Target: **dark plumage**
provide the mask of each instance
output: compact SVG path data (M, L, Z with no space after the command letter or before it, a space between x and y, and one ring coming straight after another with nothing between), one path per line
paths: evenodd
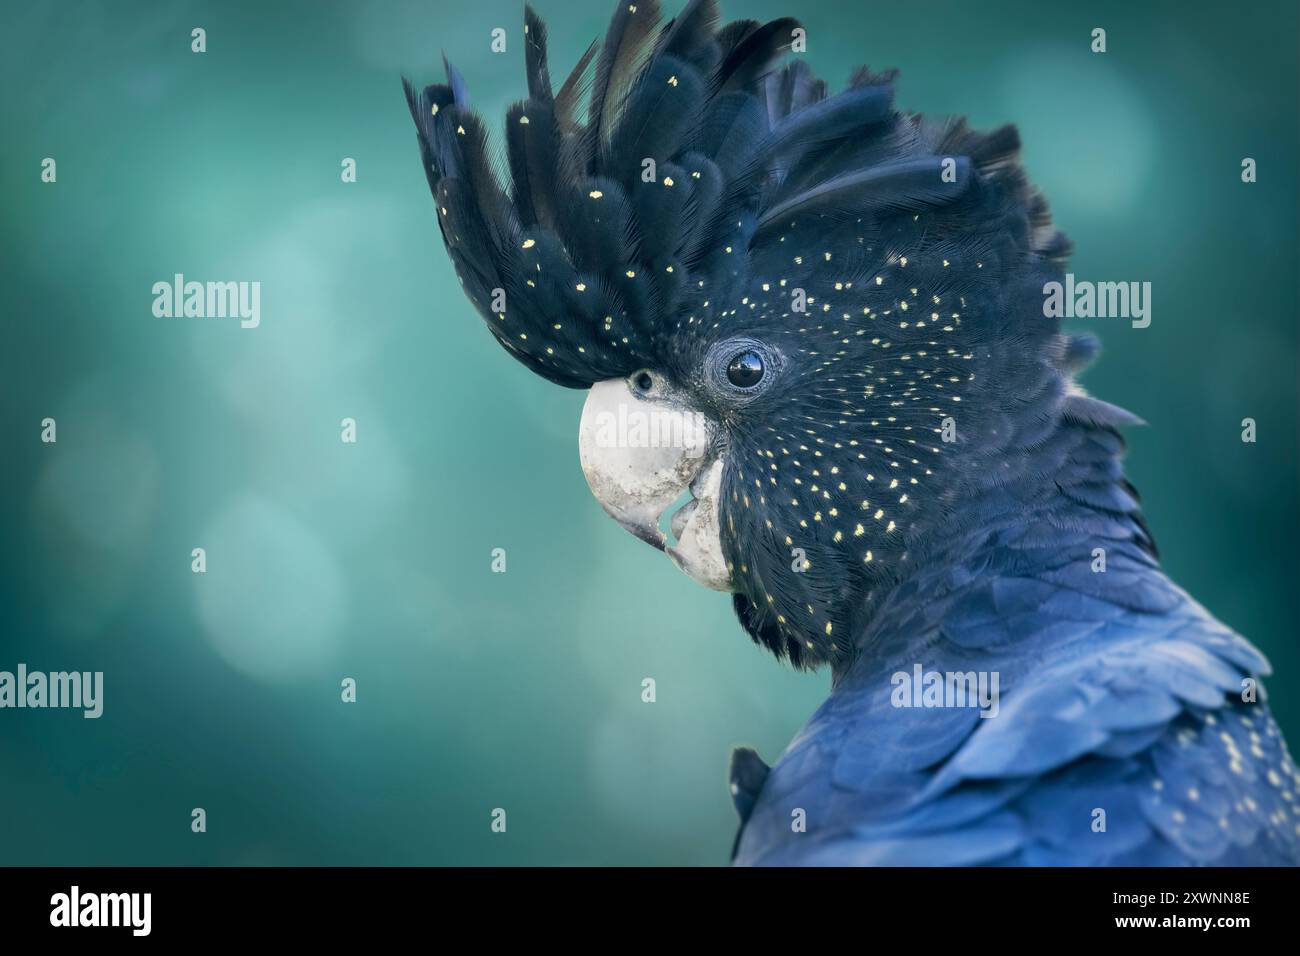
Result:
M496 338L523 364L556 383L579 388L651 368L722 429L721 537L739 621L754 640L799 667L833 666L836 689L769 775L751 753L738 756L735 795L746 824L737 847L740 862L927 863L1059 863L1296 862L1300 818L1296 771L1263 702L1242 702L1242 681L1268 671L1260 655L1164 578L1132 487L1122 476L1120 428L1134 416L1082 393L1071 376L1096 355L1095 339L1065 336L1043 309L1043 284L1061 279L1069 247L1022 171L1014 127L985 133L896 111L890 75L862 70L834 97L799 58L781 67L796 21L719 23L714 0L692 0L675 20L660 28L657 3L620 4L605 39L552 95L542 22L527 11L527 98L507 113L507 183L498 177L458 76L407 94L444 239L465 291ZM970 708L900 708L891 701L891 676L920 664L935 672L998 672L1003 709L987 721ZM773 381L751 397L720 389L706 368L718 345L735 340L759 342L773 356ZM807 833L791 830L792 809L806 811ZM505 313L490 311L494 289L505 290ZM1096 807L1112 821L1103 833L1092 827ZM1106 573L1093 570L1096 548L1106 552Z

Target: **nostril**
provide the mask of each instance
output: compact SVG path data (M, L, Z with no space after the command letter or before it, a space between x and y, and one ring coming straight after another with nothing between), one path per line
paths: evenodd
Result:
M637 390L644 393L648 393L653 387L653 380L650 374L645 371L637 373L634 379L634 385Z

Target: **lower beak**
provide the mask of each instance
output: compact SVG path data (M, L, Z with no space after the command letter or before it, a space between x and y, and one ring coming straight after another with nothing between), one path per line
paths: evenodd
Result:
M667 553L682 570L701 583L718 590L729 590L730 582L721 553L716 504L721 479L722 461L715 456L713 428L706 417L669 400L635 396L623 378L605 380L592 386L583 410L579 433L580 463L592 492L607 513L638 538ZM694 496L672 519L677 544L670 546L659 522L688 488Z

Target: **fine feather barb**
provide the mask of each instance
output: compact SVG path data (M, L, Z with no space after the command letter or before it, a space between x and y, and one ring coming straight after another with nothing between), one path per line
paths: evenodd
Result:
M531 5L525 5L525 51L526 77L530 99L547 102L553 99L548 63L547 40L547 29L544 22L538 16Z

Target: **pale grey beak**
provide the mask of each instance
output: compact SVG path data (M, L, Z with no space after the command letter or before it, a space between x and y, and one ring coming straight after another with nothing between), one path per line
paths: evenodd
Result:
M666 553L689 577L714 590L730 590L730 576L722 553L717 504L724 464L715 447L713 426L705 416L667 398L651 398L635 395L625 379L603 380L592 387L584 407L579 430L580 463L591 490L605 511L629 532ZM660 527L661 518L689 488L693 498L669 519L678 543L671 545Z

